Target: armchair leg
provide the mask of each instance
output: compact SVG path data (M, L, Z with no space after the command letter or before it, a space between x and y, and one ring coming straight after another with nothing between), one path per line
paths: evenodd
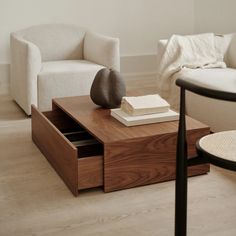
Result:
M176 165L176 176L175 197L175 236L186 236L187 234L187 148L186 135L185 112L185 90L181 87L180 109L179 129L178 133L177 142Z

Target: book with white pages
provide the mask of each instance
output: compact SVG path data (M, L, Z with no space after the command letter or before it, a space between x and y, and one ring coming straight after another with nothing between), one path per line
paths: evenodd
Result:
M162 98L157 94L152 94L154 95L135 96L127 97L123 97L121 103L121 110L122 110L130 115L135 116L150 114L158 113L162 112L166 112L169 110L170 106L168 102Z
M160 113L156 113L152 114L137 116L132 116L123 111L119 108L115 108L117 109L111 109L111 116L118 120L119 121L126 126L132 126L148 124L164 122L170 121L174 121L179 119L179 113L169 109L169 111Z

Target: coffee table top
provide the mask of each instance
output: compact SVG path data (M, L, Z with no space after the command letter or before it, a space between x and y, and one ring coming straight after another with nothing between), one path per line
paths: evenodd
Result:
M79 96L73 97L59 98L53 99L53 107L56 106L63 110L65 112L72 118L87 130L99 140L104 143L109 143L124 140L140 138L144 138L154 136L172 133L176 133L178 129L178 121L172 121L130 127L125 126L110 115L110 110L101 108L95 105L92 101L89 96ZM186 117L186 124L187 130L209 129L209 127L200 122L189 117Z

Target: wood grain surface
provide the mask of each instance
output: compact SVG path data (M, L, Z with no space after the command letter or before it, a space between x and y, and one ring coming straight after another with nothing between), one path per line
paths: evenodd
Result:
M109 110L100 108L93 104L89 96L83 96L79 97L59 98L53 100L53 106L55 110L59 108L65 112L82 126L95 137L104 144L104 190L107 192L127 188L170 180L175 179L176 140L178 128L178 121L166 122L130 127L126 127L111 116ZM195 156L195 144L196 140L204 135L209 133L209 128L205 125L189 117L186 117L186 122L189 144L188 151L190 156ZM192 167L189 170L189 175L203 174L209 171L209 164Z
M87 189L89 188L103 186L103 156L93 156L91 157L78 159L78 188L79 190L83 189Z
M32 106L32 138L34 142L38 147L63 180L68 187L75 196L79 195L78 194L78 169L77 150L62 134L41 112L39 112L35 106Z
M36 115L41 118L39 122L51 126L49 136L47 131L38 130L34 124L33 128L40 138L40 143L34 136L34 139L43 152L74 194L79 189L95 187L103 185L106 192L170 180L175 179L175 165L176 141L178 126L178 121L166 122L130 127L126 127L111 116L109 110L100 108L93 104L89 96L60 98L53 100L53 111L45 113L46 117L35 110L31 118ZM77 151L70 141L63 136L61 131L66 129L71 130L80 128L86 130L103 145L104 153L104 162L102 159L101 147L97 149L98 153L92 149L90 156L83 154L82 148ZM187 116L187 133L189 144L188 152L190 156L195 155L195 144L196 140L204 135L209 133L209 128L205 125ZM209 169L209 164L198 166L189 168L189 175L194 175L206 173ZM55 151L57 145L70 147L73 151L70 153L65 152L64 147ZM73 160L66 167L62 166L67 159L63 155L70 155L69 159ZM100 155L100 158L92 158L91 156ZM85 148L86 153L90 153L88 147ZM56 133L57 138L54 143L54 136ZM70 174L69 166L73 169ZM43 141L43 136L48 137ZM53 157L58 152L57 158ZM51 143L47 144L49 138ZM77 160L79 156L84 157ZM73 176L73 180L71 183L71 176ZM75 175L77 178L75 182Z
M100 108L94 104L91 100L89 96L82 96L78 97L73 97L61 98L53 99L53 108L57 107L60 108L71 117L100 141L105 144L129 139L147 137L165 134L170 133L177 132L178 126L178 121L167 122L144 125L137 126L131 127L127 127L122 124L114 118L110 116L110 110ZM187 126L187 130L199 129L203 128L207 128L207 126L189 117L188 116L186 120Z
M177 133L158 135L147 138L140 138L106 144L104 147L104 190L107 192L154 183L175 179L176 149L176 145ZM209 129L205 128L204 129L192 130L188 131L187 135L189 144L188 148L189 156L195 156L195 141L204 135L209 133ZM203 174L209 171L209 164L197 166L189 168L189 176L200 174Z

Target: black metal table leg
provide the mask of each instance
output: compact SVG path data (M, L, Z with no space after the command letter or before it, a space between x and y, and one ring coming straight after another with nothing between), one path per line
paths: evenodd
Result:
M175 236L186 236L187 234L187 149L186 134L185 111L185 89L181 87L180 107L179 130L177 140L176 166L176 175L175 198Z

